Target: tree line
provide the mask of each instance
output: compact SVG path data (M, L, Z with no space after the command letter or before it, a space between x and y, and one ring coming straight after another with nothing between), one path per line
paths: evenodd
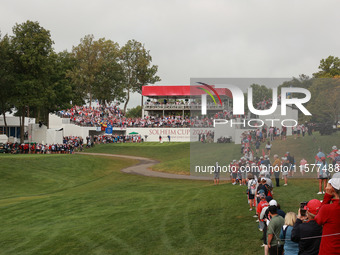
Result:
M304 106L311 112L312 116L306 116L299 111L299 121L303 122L305 121L309 121L317 123L325 123L336 124L340 119L340 60L338 57L330 56L325 59L321 59L318 72L313 73L312 77L302 74L298 78L294 77L289 81L285 82L278 87L278 93L280 96L282 87L297 87L304 88L310 91L311 95L311 100ZM252 84L253 92L253 102L254 106L265 99L272 98L272 89L262 85L256 84ZM292 92L291 97L299 98L305 95L293 93Z
M38 121L48 123L48 113L69 108L73 104L82 105L87 101L91 103L95 98L102 104L113 101L124 102L124 113L130 98L130 93L136 92L140 93L143 85L152 84L161 80L156 74L158 69L158 65L152 65L152 56L142 43L135 40L129 40L125 45L121 46L116 42L102 38L95 40L94 35L87 35L81 39L79 44L73 47L71 51L56 52L53 47L54 42L51 38L50 31L42 27L38 22L28 21L13 27L13 35L0 35L0 114L4 115L5 128L7 132L6 112L16 109L16 115L20 117L20 134L21 142L24 142L24 117L34 117Z

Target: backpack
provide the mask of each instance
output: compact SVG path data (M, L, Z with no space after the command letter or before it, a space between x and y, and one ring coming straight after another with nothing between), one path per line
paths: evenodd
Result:
M255 180L251 180L250 189L250 194L255 195L256 191L256 181Z

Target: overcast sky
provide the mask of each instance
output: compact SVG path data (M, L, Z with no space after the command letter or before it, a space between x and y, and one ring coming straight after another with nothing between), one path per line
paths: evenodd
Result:
M340 34L337 29L340 22L340 1L336 0L279 0L209 0L205 1L195 0L190 1L140 0L123 0L119 1L105 0L92 1L50 0L12 0L0 2L0 30L2 34L11 33L14 25L28 20L37 21L45 28L50 30L56 51L70 50L87 34L93 34L96 39L104 37L123 45L130 39L135 39L145 44L153 58L153 64L159 65L158 74L163 80L156 84L169 85L190 84L191 77L295 77L301 74L310 75L317 70L320 60L331 55L340 57ZM133 96L134 103L128 106L134 106L140 103L140 96Z

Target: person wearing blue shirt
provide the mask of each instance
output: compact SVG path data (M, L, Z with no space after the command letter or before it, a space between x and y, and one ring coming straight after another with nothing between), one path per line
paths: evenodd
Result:
M297 215L293 212L288 212L285 217L285 225L282 227L280 235L280 239L284 241L284 254L287 255L295 255L299 253L299 244L295 242L291 241L291 234L292 230L297 218Z

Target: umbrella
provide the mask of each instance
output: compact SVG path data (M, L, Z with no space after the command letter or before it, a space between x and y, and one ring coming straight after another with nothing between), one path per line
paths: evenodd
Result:
M133 132L129 133L130 135L133 134L139 134L136 132Z

